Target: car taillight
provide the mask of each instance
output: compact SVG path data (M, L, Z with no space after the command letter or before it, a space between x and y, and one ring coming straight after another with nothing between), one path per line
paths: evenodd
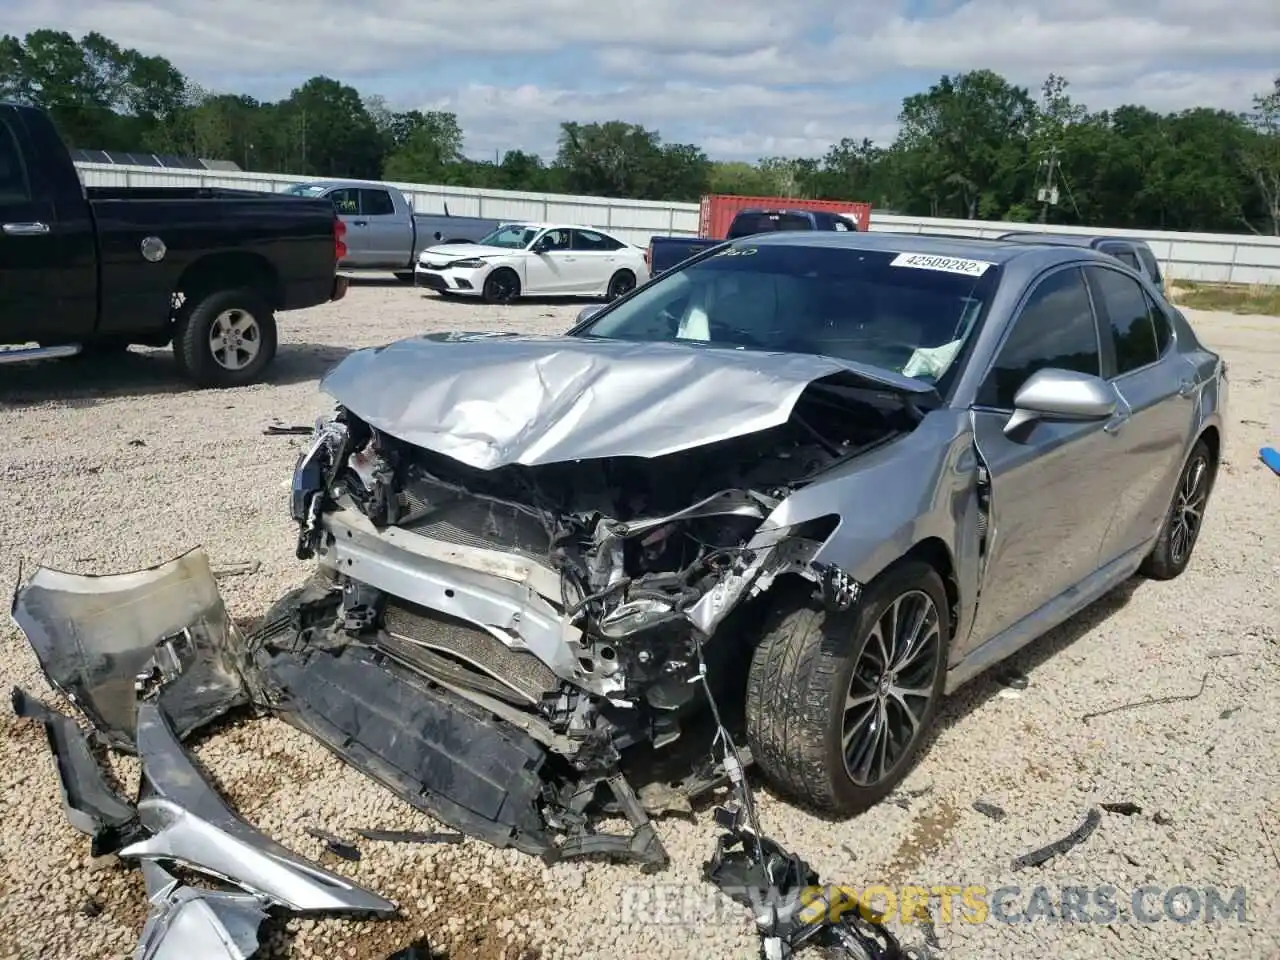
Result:
M647 268L651 269L652 257L652 241L646 248L643 257L644 262Z
M335 262L339 262L347 257L348 250L343 238L347 230L345 222L335 216L333 223L333 234L334 240Z

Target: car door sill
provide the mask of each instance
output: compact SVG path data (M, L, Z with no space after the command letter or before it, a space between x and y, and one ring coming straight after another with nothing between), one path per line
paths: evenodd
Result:
M949 694L986 670L1070 618L1112 590L1135 573L1151 547L1151 540L1145 542L1117 558L970 652L949 669L945 683L945 693Z

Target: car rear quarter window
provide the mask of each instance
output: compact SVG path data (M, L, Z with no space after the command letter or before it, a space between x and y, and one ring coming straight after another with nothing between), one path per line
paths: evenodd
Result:
M13 131L5 119L0 115L0 204L15 204L31 202L31 193L25 164Z
M360 194L360 214L367 216L384 216L394 214L395 210L394 202L388 191L375 189L361 189Z
M1157 332L1157 321L1160 311L1147 295L1140 283L1118 271L1096 266L1086 268L1090 283L1107 318L1115 353L1116 375L1121 375L1155 362L1161 354Z
M1031 375L1045 368L1063 369L1101 376L1101 360L1097 331L1088 290L1079 269L1073 268L1053 273L1039 282L1019 312L978 394L978 404L1012 411L1016 393Z

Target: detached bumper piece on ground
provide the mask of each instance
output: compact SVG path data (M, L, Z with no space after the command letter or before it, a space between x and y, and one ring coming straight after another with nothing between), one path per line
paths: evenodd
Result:
M318 738L345 760L423 809L480 839L547 857L601 854L661 866L667 857L643 803L620 771L591 781L591 789L571 796L553 788L541 769L558 756L514 722L495 723L503 704L495 697L493 715L406 670L387 669L393 657L386 650L348 643L327 651L315 624L330 622L342 594L320 580L283 598L251 637L242 637L228 618L205 552L196 549L164 565L123 575L85 576L41 568L16 590L11 611L52 685L76 704L94 728L88 738L73 720L15 687L11 699L16 715L43 724L56 761L66 813L73 826L91 838L92 853L140 862L151 906L135 960L248 960L259 949L258 928L271 911L379 916L396 913L395 904L291 852L238 817L203 776L181 743L198 728L242 705L265 706ZM784 957L805 941L825 942L857 960L908 958L878 926L797 921L798 891L814 880L803 863L766 841L752 842L751 854L718 853L708 877L723 888L757 889L742 902L757 908L763 897L791 896L793 908L757 918L770 956ZM139 756L143 775L136 800L123 798L95 756L91 741ZM739 757L717 712L712 739L729 750L717 774L703 771L706 784L730 781L745 808L752 808ZM602 785L612 795L599 809L625 814L635 827L628 837L593 832L586 814ZM602 768L601 761L567 738L557 746L586 770ZM222 887L193 885L169 870L175 866L222 883ZM752 836L733 823L740 841ZM360 607L345 599L348 616ZM709 694L704 663L699 673Z
M304 914L391 915L398 909L393 903L291 852L244 821L224 802L183 749L181 738L248 699L239 659L242 643L226 614L205 554L198 550L149 571L91 578L42 568L17 591L10 612L31 643L49 681L79 707L93 726L93 740L139 756L143 777L134 803L120 795L95 757L89 740L74 721L18 688L11 693L16 715L42 723L56 761L66 813L73 827L91 837L92 853L140 862L151 905L135 960L247 960L259 950L258 928L274 909ZM168 871L175 866L233 889L192 885Z

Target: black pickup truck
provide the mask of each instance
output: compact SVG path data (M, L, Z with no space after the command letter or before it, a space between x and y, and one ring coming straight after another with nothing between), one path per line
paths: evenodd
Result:
M858 231L858 222L849 217L823 211L746 209L736 214L723 240L703 237L665 236L652 236L645 255L651 277L655 277L702 251L726 241L767 232L805 230L834 231Z
M72 356L101 356L124 351L129 345L172 346L180 373L199 386L238 386L257 381L277 352L276 312L308 307L343 297L348 282L336 272L345 230L329 200L206 188L86 188L48 115L38 109L0 103L0 364Z

